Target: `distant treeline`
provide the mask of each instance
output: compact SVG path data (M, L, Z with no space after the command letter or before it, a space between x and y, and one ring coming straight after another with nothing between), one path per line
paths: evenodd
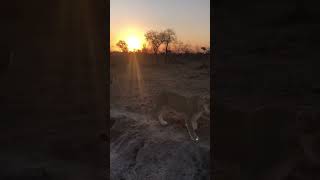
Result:
M153 54L155 53L148 51L150 52L144 52L141 50L137 50L133 52L124 52L126 53L119 51L112 51L111 50L110 55L119 55L124 56L134 54L138 55L153 56L166 56L166 54L164 51L159 51L159 53L157 54ZM169 53L171 54L167 54L167 55L174 56L205 56L209 56L211 52L207 51L204 53L200 51L193 51L178 53L173 51Z
M166 54L164 55L173 54L199 54L197 53L206 54L210 54L210 47L202 47L196 46L192 48L192 46L183 42L178 40L177 36L174 30L173 30L169 28L167 30L161 31L150 30L145 33L145 39L147 43L143 44L143 46L141 50L140 49L135 51L135 53L152 54ZM119 40L116 45L116 46L120 48L122 53L130 53L128 50L128 46L126 42L123 40Z

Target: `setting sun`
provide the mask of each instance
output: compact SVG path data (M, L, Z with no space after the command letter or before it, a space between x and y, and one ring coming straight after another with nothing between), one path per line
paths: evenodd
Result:
M137 37L131 36L129 38L128 36L127 42L129 51L132 51L141 49L141 43L140 41Z
M134 51L141 50L143 45L145 42L145 37L144 35L146 30L145 29L141 29L139 26L135 25L125 25L120 29L116 31L111 32L110 37L111 50L120 51L121 51L121 48L120 48L116 45L120 40L125 41L126 45L127 43L128 51Z

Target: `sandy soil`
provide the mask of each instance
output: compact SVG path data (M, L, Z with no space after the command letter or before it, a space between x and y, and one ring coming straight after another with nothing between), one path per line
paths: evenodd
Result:
M111 179L202 179L209 179L210 145L210 129L209 122L203 119L199 119L199 127L198 134L201 142L195 143L190 140L187 130L178 120L180 116L169 111L164 118L169 121L169 125L165 127L161 126L158 121L152 118L150 112L154 104L153 98L163 90L167 90L179 93L186 96L197 95L209 95L210 84L209 79L209 68L202 68L204 63L209 67L209 58L195 59L195 57L183 60L176 59L167 64L160 60L156 62L150 57L132 56L127 59L122 59L120 56L111 58L111 69L112 83L110 91L111 103L111 138L110 151Z

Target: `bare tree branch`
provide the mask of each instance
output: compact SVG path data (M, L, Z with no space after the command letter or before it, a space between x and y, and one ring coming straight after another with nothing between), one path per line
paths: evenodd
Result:
M159 50L159 48L162 43L160 35L160 33L156 31L152 30L149 31L145 33L145 37L147 41L151 46L153 50L154 54L157 54Z

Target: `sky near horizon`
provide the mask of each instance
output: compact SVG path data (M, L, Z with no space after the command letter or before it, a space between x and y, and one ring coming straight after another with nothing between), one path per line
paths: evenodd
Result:
M110 0L110 44L111 50L117 49L116 44L119 40L123 40L127 41L130 38L141 42L144 41L144 33L150 30L155 30L160 31L171 27L176 33L179 40L194 46L210 46L210 0Z

